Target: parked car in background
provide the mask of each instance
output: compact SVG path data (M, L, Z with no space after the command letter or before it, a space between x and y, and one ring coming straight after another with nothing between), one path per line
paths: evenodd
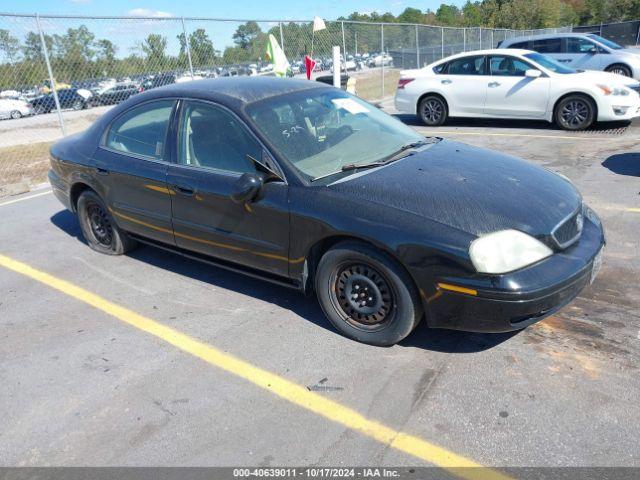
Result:
M141 92L162 86L172 84L176 82L176 75L171 73L165 73L161 74L155 75L141 83L139 91Z
M409 335L423 319L432 327L492 332L524 329L570 302L598 274L605 240L602 224L568 179L538 166L505 155L438 138L427 138L370 104L321 82L263 77L240 77L171 85L140 94L106 112L87 131L59 140L51 149L50 183L57 198L76 215L89 248L109 256L126 253L142 242L212 264L317 295L321 307L335 328L352 339L376 345L393 345Z
M139 92L139 87L133 83L123 83L119 84L116 84L96 91L94 95L89 102L92 106L117 104L125 100L131 96Z
M71 108L75 110L81 110L88 107L91 96L91 92L83 89L62 89L57 91L58 98L60 103L60 107L64 109ZM55 100L52 92L32 100L31 103L35 114L49 113L56 108Z
M523 37L517 37L502 41L498 44L498 48L526 49L547 55L566 65L575 69L598 70L613 73L640 80L640 51L623 47L614 42L594 34L566 33L562 34L552 34Z
M507 49L495 49L463 53L449 57L417 70L406 70L401 72L395 99L396 108L402 112L416 114L426 125L435 126L443 124L448 117L536 119L554 122L565 130L579 130L587 128L597 121L629 120L640 115L640 83L612 73L576 70L540 53L525 50Z
M6 118L16 119L33 114L33 110L28 102L21 100L17 99L5 98L0 98L0 119L8 119Z

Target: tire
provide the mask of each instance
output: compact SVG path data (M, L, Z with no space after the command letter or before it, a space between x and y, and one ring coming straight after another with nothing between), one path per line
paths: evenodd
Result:
M22 117L22 115L20 111L16 110L12 111L11 110L10 117L13 119L18 119Z
M622 64L615 64L606 68L606 72L612 73L620 75L627 77L631 77L632 75L631 69L627 66Z
M375 248L361 242L349 241L337 244L326 252L319 261L315 277L315 289L320 304L325 314L334 327L344 335L359 342L380 346L390 346L399 342L410 334L422 319L423 313L420 298L411 278L399 264ZM359 291L363 299L354 301Z
M439 95L428 95L421 100L418 107L418 115L423 123L428 126L440 126L446 122L448 115L448 108L446 103Z
M554 116L556 124L561 128L565 130L576 131L583 130L589 127L594 123L596 115L596 108L594 102L589 98L583 95L575 94L566 97L560 100L555 107Z
M85 108L85 103L80 100L76 100L73 104L72 106L73 110L77 111L81 110Z
M136 246L136 242L117 226L108 210L98 195L92 191L85 191L80 196L77 203L77 213L82 233L90 248L100 253L111 255L122 255L132 250Z

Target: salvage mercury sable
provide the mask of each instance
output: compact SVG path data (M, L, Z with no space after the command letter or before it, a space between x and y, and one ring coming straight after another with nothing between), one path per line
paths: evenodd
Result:
M524 328L567 304L592 280L600 267L604 236L600 221L566 178L518 159L442 139L424 137L378 109L337 89L315 82L262 77L206 80L159 88L134 96L105 114L85 132L65 138L52 146L50 181L59 200L76 214L88 246L105 254L124 254L141 242L310 293L315 291L328 320L342 333L361 342L389 346L405 338L423 318L430 327L499 332Z
M533 119L554 122L565 130L581 130L587 128L597 121L627 121L640 116L640 82L613 73L576 70L542 54L526 50L499 49L469 52L452 56L418 70L408 70L401 72L395 99L396 108L402 112L416 114L426 125L433 126L441 125L450 117Z

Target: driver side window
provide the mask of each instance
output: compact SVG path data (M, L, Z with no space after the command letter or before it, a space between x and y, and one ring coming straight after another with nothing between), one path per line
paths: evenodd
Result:
M183 165L209 168L234 173L251 173L256 171L255 165L249 156L257 160L261 160L262 148L257 141L233 115L221 108L200 102L185 102L182 115L179 138L178 162Z
M491 76L503 76L524 77L527 70L533 68L529 64L514 57L508 56L492 56L490 62Z
M567 53L581 54L590 53L594 53L598 51L598 47L592 42L586 39L577 37L572 37L567 39Z

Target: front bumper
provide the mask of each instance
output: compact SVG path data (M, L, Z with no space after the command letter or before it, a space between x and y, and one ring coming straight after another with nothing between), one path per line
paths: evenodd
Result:
M635 92L628 96L608 96L598 102L598 121L617 121L632 120L632 119L640 116L640 96Z
M604 233L600 221L585 220L583 232L578 242L564 251L556 253L547 259L529 267L509 274L494 276L483 281L476 279L463 279L447 277L441 279L444 283L462 286L477 291L477 295L464 294L440 289L424 302L430 327L482 332L504 332L522 329L556 312L574 299L591 280L597 258L605 243Z

